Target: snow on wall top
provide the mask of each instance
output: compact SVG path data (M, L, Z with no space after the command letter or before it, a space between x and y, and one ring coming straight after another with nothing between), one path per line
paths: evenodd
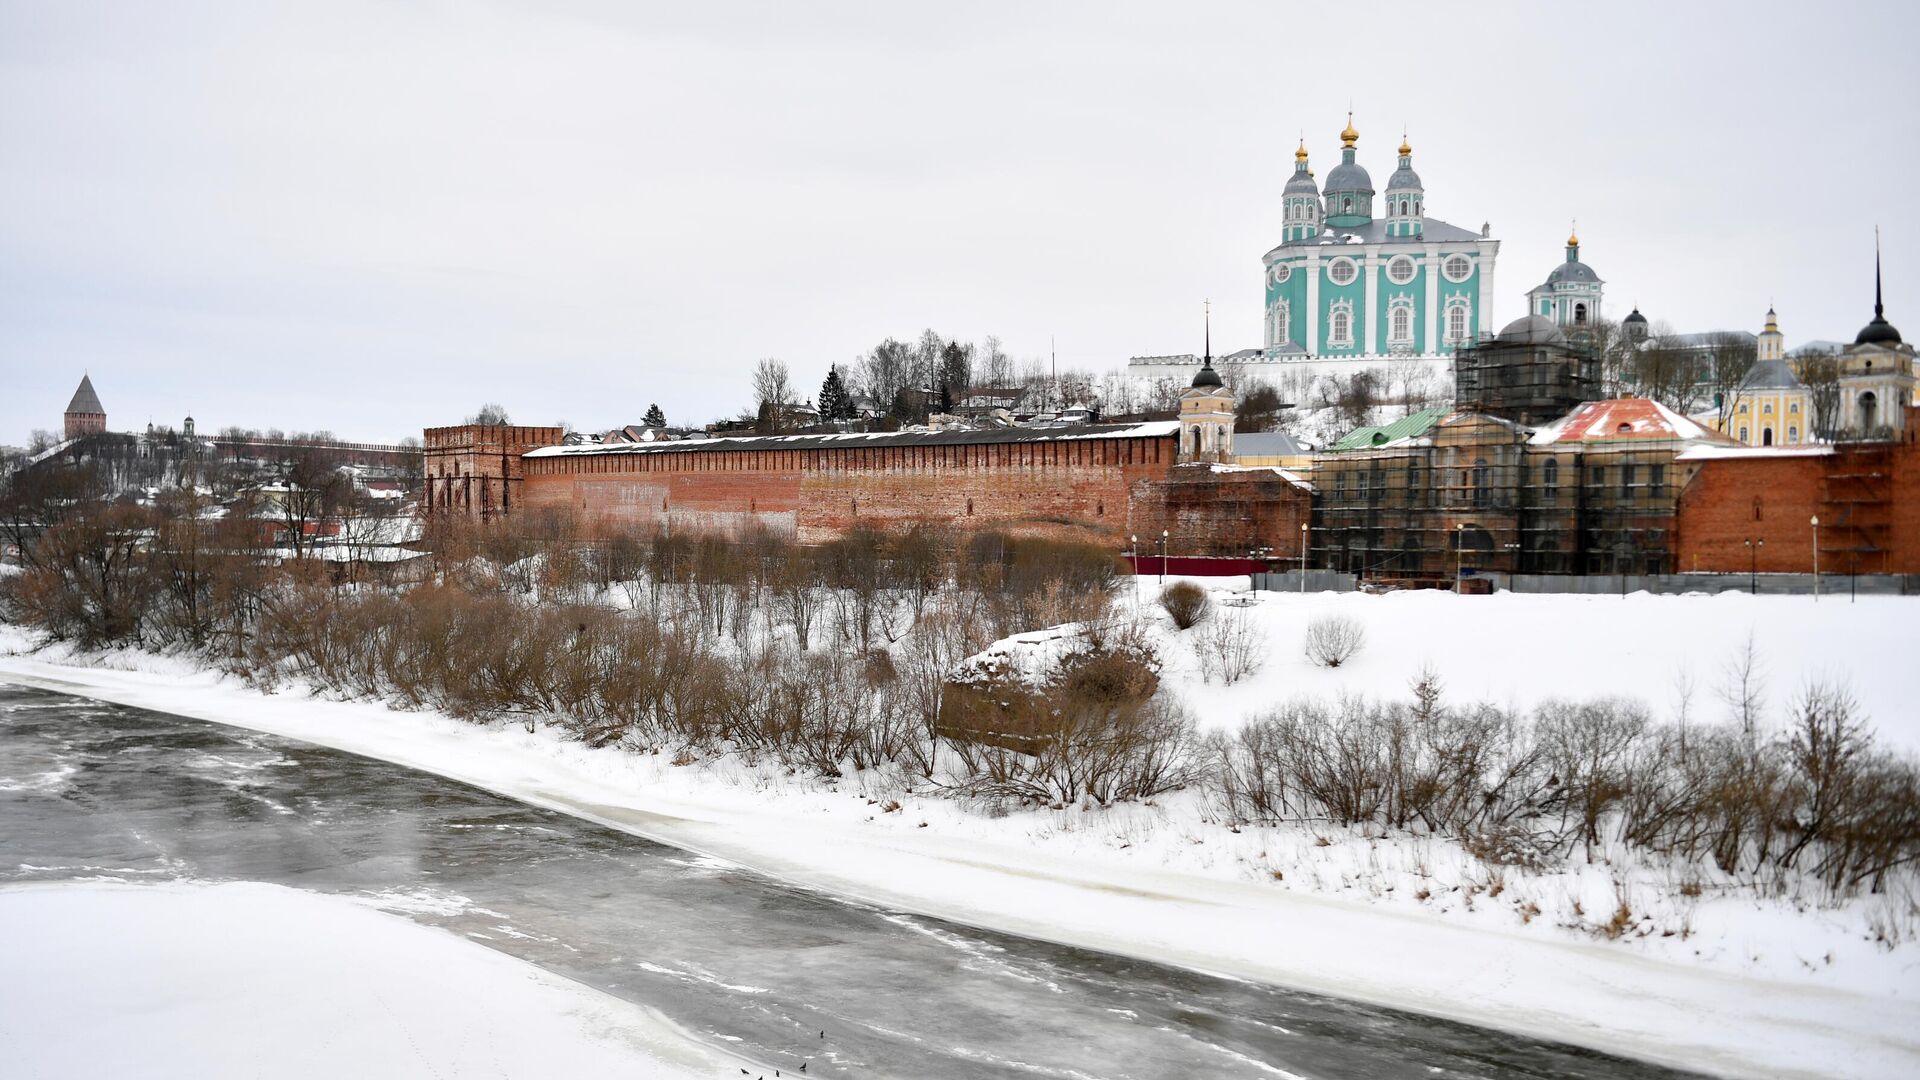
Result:
M1051 428L1015 428L992 430L844 433L702 439L653 443L564 445L543 447L529 451L523 457L538 458L577 455L684 453L712 450L771 450L866 447L877 446L969 445L1169 437L1178 433L1179 421L1157 421L1133 424L1081 425Z
M1679 461L1697 461L1739 458L1761 458L1819 456L1831 455L1834 451L1832 446L1766 447L1704 445L1687 449L1675 457Z

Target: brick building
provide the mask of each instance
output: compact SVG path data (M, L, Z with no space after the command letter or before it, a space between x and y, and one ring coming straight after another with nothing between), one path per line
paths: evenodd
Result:
M1712 572L1811 572L1817 543L1819 568L1824 574L1920 573L1920 431L1920 407L1907 407L1897 440L1850 442L1802 448L1696 450L1682 455L1680 463L1689 475L1678 506L1676 561L1678 570Z

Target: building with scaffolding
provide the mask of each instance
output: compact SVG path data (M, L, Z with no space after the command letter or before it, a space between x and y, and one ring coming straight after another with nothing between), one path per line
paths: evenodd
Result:
M1366 578L1437 584L1464 574L1633 574L1670 572L1680 478L1675 459L1696 447L1730 446L1730 441L1646 398L1584 402L1553 422L1537 427L1467 407L1445 412L1434 410L1343 440L1315 459L1311 552L1314 564Z

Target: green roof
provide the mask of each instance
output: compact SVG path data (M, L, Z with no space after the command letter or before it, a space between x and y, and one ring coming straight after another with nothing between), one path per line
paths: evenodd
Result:
M1452 408L1440 407L1423 410L1383 426L1364 426L1354 429L1327 448L1331 453L1368 449L1403 439L1423 435L1452 412Z

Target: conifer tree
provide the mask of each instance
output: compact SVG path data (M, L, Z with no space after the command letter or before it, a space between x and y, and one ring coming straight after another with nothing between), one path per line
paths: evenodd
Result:
M830 369L820 391L818 409L822 418L829 421L850 420L855 415L852 399L841 378L837 367Z
M644 416L643 422L646 427L663 428L667 425L664 414L656 402L650 405Z

